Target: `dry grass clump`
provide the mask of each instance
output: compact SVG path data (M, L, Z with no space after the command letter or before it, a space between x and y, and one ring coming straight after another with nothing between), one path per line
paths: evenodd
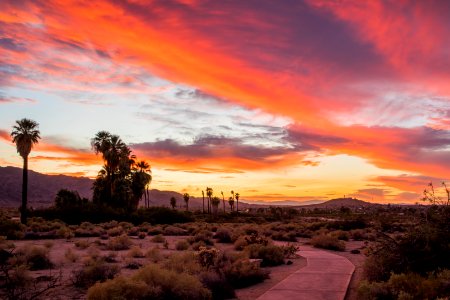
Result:
M153 247L148 250L145 255L151 262L156 263L157 263L163 260L164 258L159 248Z
M215 240L216 238L219 243L232 243L232 238L229 230L224 228L221 228L217 230L213 237Z
M139 246L133 246L128 252L128 256L134 258L141 258L145 257L145 256L142 250Z
M107 230L107 235L110 237L114 237L124 234L124 230L121 226L117 226Z
M164 269L156 265L149 265L138 271L135 275L130 278L121 277L102 283L98 283L89 289L87 299L92 300L121 299L179 299L192 300L211 299L211 292L203 287L202 283L194 276L184 273L178 273L174 271Z
M344 251L345 249L345 243L337 238L338 237L327 235L322 235L324 234L313 237L311 240L311 243L314 247L338 251Z
M173 270L177 272L185 272L191 274L197 274L201 272L202 268L195 253L191 252L182 252L180 253L175 253L171 255L163 262L163 266L168 269Z
M102 282L108 279L112 279L119 272L119 268L115 265L111 265L105 262L105 260L101 258L92 258L87 260L82 268L77 270L73 271L72 276L72 280L73 284L77 287L81 287L86 288L91 286L97 282Z
M176 250L181 251L187 250L188 249L190 245L189 244L186 240L181 240L177 242L175 246Z
M236 288L242 288L256 284L261 282L269 278L269 272L260 268L259 264L245 259L240 259L225 267L223 271L226 278L231 285Z
M336 230L338 231L332 231L330 234L330 235L335 237L340 240L347 241L349 240L350 236L349 232L341 230Z
M82 222L74 231L74 236L77 237L98 237L107 232L101 227L93 224L89 222Z
M25 262L28 266L30 270L38 270L49 269L53 267L53 263L50 261L49 254L49 249L45 247L39 246L33 246L29 248L22 248L17 251L17 261L20 265L20 262Z
M125 250L129 249L132 244L132 242L128 236L124 234L113 238L109 240L107 245L107 249L110 250L116 251Z
M166 240L164 236L160 234L159 234L155 236L151 239L152 242L157 243L162 243L166 242Z
M188 232L186 230L176 226L169 225L164 228L163 233L166 236L183 236L188 234Z
M87 240L76 240L74 244L77 248L84 249L88 248L91 244L91 242Z

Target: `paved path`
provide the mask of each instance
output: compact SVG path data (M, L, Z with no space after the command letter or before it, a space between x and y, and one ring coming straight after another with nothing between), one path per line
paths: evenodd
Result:
M299 300L303 299L308 300L344 300L348 286L355 268L353 264L346 258L329 252L309 247L302 246L298 253L307 259L307 266L300 269L283 280L259 297L257 300Z

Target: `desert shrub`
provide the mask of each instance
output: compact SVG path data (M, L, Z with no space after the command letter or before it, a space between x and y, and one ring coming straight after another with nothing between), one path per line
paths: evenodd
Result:
M365 230L361 229L350 230L350 236L353 240L357 241L361 241L365 239L367 239L367 234Z
M32 246L32 247L24 249L23 248L18 250L18 255L23 257L24 260L29 267L30 270L39 270L52 268L53 264L50 260L49 255L49 251L47 248L40 246Z
M113 238L108 241L107 248L108 250L112 250L116 251L121 250L125 250L129 249L132 244L132 242L128 236L126 235L122 235Z
M109 263L116 263L117 261L117 253L112 251L108 253L101 258L102 259L106 262Z
M347 232L342 230L338 230L330 233L330 235L335 237L340 240L348 241L350 236L351 235Z
M151 262L155 263L160 262L163 258L163 257L160 250L158 248L154 247L148 250L145 255Z
M138 234L138 238L141 239L145 239L145 238L147 235L147 233L145 232L139 232Z
M75 236L73 232L69 227L65 226L61 226L56 232L56 235L61 238L64 238L69 239Z
M189 247L189 243L185 240L181 240L177 242L175 248L177 249L175 250L182 251L187 250Z
M77 248L84 249L88 248L91 244L92 243L87 240L76 240L74 244Z
M299 247L294 245L295 244L288 244L286 245L280 246L283 252L284 257L287 258L297 258L299 255L296 253L299 251Z
M155 226L148 228L147 233L148 231L148 235L156 235L161 234L163 233L163 229L159 226Z
M192 252L181 252L179 253L175 253L169 256L163 263L164 267L171 270L178 272L183 272L194 275L198 274L202 271L202 267L199 263L197 256Z
M216 262L220 252L217 248L212 248L200 247L197 253L196 254L199 264L203 267L207 269L215 265Z
M366 220L361 218L356 218L358 219L341 220L332 222L328 222L327 221L326 226L328 229L341 230L349 231L355 229L359 229L366 228L368 224Z
M216 238L219 243L231 243L232 241L231 235L229 231L226 229L222 228L217 230L213 237L215 240Z
M139 246L134 246L129 250L128 255L129 257L136 258L141 258L146 257Z
M73 263L77 261L79 258L79 256L70 248L69 248L65 251L64 256L67 260L68 261Z
M157 243L164 243L166 240L164 236L160 234L159 234L155 236L151 239L152 242Z
M212 295L212 299L216 300L227 299L234 299L236 296L233 288L227 280L224 275L211 271L205 271L200 273L198 277L203 285L211 291Z
M261 266L275 266L280 265L284 263L284 257L283 248L273 245L251 244L244 249L248 254L250 258L258 259L262 259Z
M271 234L271 238L274 240L283 241L296 242L297 240L296 235L298 235L294 232L276 232Z
M6 236L8 240L9 239L19 239L23 238L24 234L25 226L4 216L0 216L0 231L2 236Z
M117 226L107 230L107 233L109 237L115 237L123 234L124 233L124 229L121 226Z
M194 242L191 246L193 251L194 250L197 251L202 247L206 247L207 245L206 246L205 242L201 241L197 242Z
M138 227L133 227L131 228L127 231L127 234L130 236L138 236L140 232L140 228ZM145 238L146 233L143 233L144 235Z
M168 225L170 226L166 226L163 231L163 234L167 236L182 236L187 234L187 231L179 227Z
M236 241L235 240L234 246L236 250L243 250L246 246L255 244L267 246L268 245L270 241L268 239L257 234L250 234L252 235L247 235L239 237Z
M206 245L212 246L213 244L214 246L214 241L210 238L212 238L212 233L208 231L202 230L194 235L194 236L188 238L188 242L191 244L202 242Z
M337 239L336 237L328 235L320 235L316 236L311 239L311 243L314 247L338 251L344 251L345 249L345 243Z
M163 269L156 265L148 265L140 270L130 278L119 277L106 282L97 284L88 291L88 300L125 299L162 299L160 300L179 299L192 300L211 299L211 292L203 287L202 283L194 276L184 273L180 273L170 270ZM136 294L130 290L136 286L140 293Z
M134 270L136 269L140 269L138 268L142 267L142 265L141 263L135 260L127 259L125 261L125 268Z
M91 286L97 282L102 282L108 279L112 279L119 272L119 268L115 265L111 265L106 263L103 259L89 259L81 269L74 270L72 274L72 280L73 284L77 287L81 287L86 288Z
M245 260L241 259L234 262L225 267L223 271L226 278L231 285L236 288L242 288L250 286L261 282L268 278L269 278L269 272L264 270L260 268L259 264Z
M427 276L421 276L416 273L396 274L392 274L387 282L372 282L362 281L358 289L358 298L372 300L381 299L447 299L450 295L449 283L450 281L450 270L444 270L437 273L431 273Z

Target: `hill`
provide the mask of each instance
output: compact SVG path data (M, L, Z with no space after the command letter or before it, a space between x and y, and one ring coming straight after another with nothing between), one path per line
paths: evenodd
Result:
M54 201L55 195L60 189L65 188L78 191L81 197L91 198L92 179L81 177L75 177L63 175L48 175L29 170L29 175L28 198L30 207L42 207L51 205ZM18 207L21 202L22 174L22 169L14 167L0 167L0 207Z
M331 209L337 209L341 207L346 207L354 209L359 208L366 208L375 206L380 204L366 202L358 199L352 198L339 198L335 199L329 200L319 204L316 204L301 206L298 208L304 208L311 209L318 208L322 209L326 208Z

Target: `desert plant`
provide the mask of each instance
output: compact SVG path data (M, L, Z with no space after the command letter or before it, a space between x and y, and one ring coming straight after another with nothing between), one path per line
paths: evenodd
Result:
M113 251L121 250L125 250L129 249L132 244L132 242L128 236L124 234L113 238L108 241L107 248L109 250L115 250Z
M259 264L252 262L248 260L240 259L230 264L224 268L224 274L228 281L233 287L238 288L242 288L256 284L261 282L268 278L269 278L269 272L264 270L260 268Z
M187 250L189 247L189 243L185 240L181 240L177 242L175 247L176 249L176 250L180 251Z
M338 251L344 251L345 249L345 243L341 241L337 238L333 236L327 235L319 235L317 236L316 236L311 239L311 243L314 247Z
M145 257L145 256L142 250L139 246L133 246L128 252L128 256L134 258L141 258Z
M164 243L166 240L164 236L160 234L159 234L155 236L151 239L152 242L157 243Z
M284 254L282 248L274 245L251 244L245 248L245 249L248 254L250 258L258 259L262 259L261 266L275 266L280 265L284 263Z
M64 256L68 261L73 263L77 261L79 259L79 255L78 255L70 248L69 248L65 251Z
M108 264L102 259L89 259L81 269L74 270L72 274L72 280L73 284L77 287L81 287L86 288L91 286L97 282L102 282L108 279L112 279L119 272L119 268L117 266Z
M227 229L222 228L218 230L217 230L213 237L213 238L217 239L218 242L223 243L231 243L232 241L230 233Z

